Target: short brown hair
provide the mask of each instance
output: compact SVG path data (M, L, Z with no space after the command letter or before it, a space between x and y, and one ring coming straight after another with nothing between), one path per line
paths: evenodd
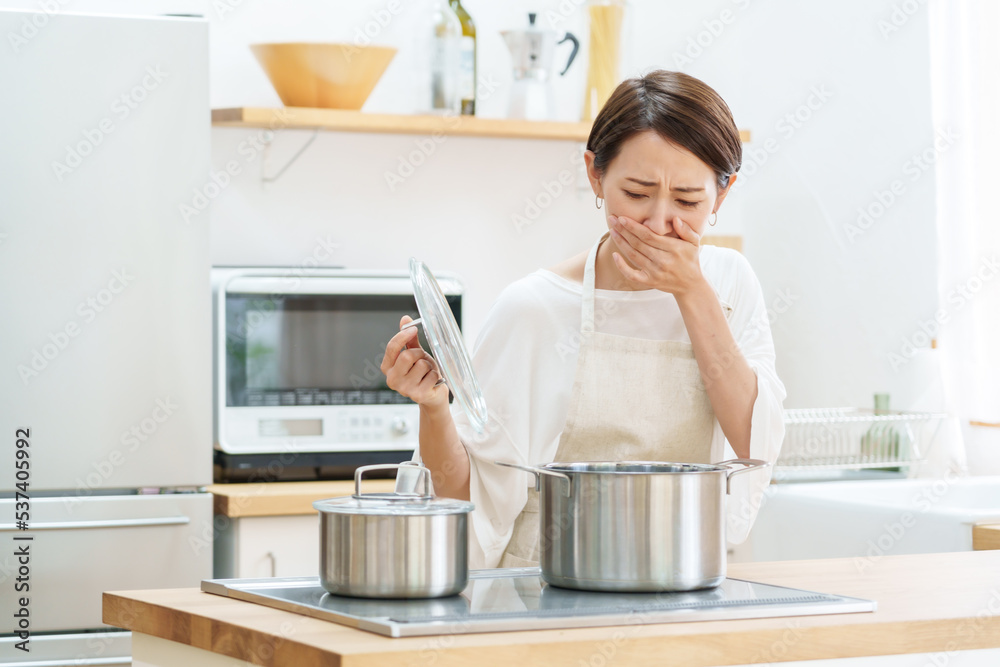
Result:
M587 143L587 149L595 154L594 167L602 173L620 151L625 140L640 132L652 130L665 139L684 147L709 166L716 175L719 189L726 187L730 176L739 170L742 160L742 149L739 133L729 108L717 92L699 79L680 72L656 70L643 76L624 80L613 92L595 119Z

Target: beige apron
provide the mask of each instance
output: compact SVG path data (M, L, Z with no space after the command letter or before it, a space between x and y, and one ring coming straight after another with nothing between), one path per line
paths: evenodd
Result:
M565 424L554 460L561 462L624 460L709 463L712 457L711 446L714 424L714 413L703 384L691 344L677 341L654 341L595 332L595 264L597 252L606 235L590 251L585 267L582 304L581 341L575 379ZM499 563L500 568L538 565L539 519L538 493L533 486L528 489L527 504L515 521L512 536ZM546 462L530 461L533 465Z

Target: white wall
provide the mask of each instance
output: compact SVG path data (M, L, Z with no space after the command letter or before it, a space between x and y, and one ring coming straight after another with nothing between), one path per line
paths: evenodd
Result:
M259 178L263 154L249 161L238 150L257 131L217 128L212 136L216 166L235 158L247 170L214 203L211 213L215 263L298 263L311 256L317 237L331 236L343 245L332 263L361 268L404 268L409 255L418 256L436 270L454 270L465 278L468 291L464 325L471 342L495 297L506 284L542 266L550 265L589 246L600 234L603 217L594 209L594 196L578 168L580 146L571 142L449 138L437 146L420 136L323 134L277 183L262 185ZM213 106L281 105L247 45L256 41L311 40L350 41L390 3L248 2L225 14L208 11L213 21ZM498 30L526 25L530 3L473 2L466 3L478 27L480 80L497 83L496 92L478 99L478 114L485 117L504 117L507 109L510 60ZM412 87L414 38L412 32L428 2L409 2L372 41L401 49L366 104L365 111L410 113L419 107ZM555 83L553 118L579 119L586 62L583 50L565 78ZM271 174L310 137L310 131L279 131L265 169ZM385 173L396 171L420 145L433 146L433 153L394 191L387 186ZM530 200L547 206L528 228L514 225L513 214L525 214ZM560 23L583 38L583 12L575 8ZM561 172L571 173L577 185L564 188L557 183ZM563 62L569 55L568 43L557 50Z
M927 10L916 0L847 0L835 4L784 0L632 0L627 59L631 72L656 67L682 69L706 80L730 103L740 127L752 130L740 184L720 213L717 233L743 233L746 253L759 276L769 303L790 294L793 304L773 322L779 372L790 391L786 406L869 405L874 391L890 391L896 407L907 407L924 388L923 366L904 364L895 372L888 355L901 352L903 338L921 343L920 322L931 317L937 305L933 170L915 170L910 158L932 146ZM213 159L216 169L235 159L243 170L210 207L214 263L297 264L311 257L321 237L341 244L330 263L365 268L402 268L410 254L463 275L468 285L466 332L474 337L494 297L511 280L586 248L602 228L586 184L558 195L530 227L518 230L510 219L571 164L574 143L449 138L394 192L387 187L384 174L417 148L418 136L323 134L276 184L264 185L259 178L262 165L271 173L311 135L303 131L279 131L268 159L247 147L257 131L214 128ZM154 2L143 7L200 6L212 23L212 106L277 105L278 99L246 46L254 40L349 40L389 1L244 0ZM576 32L586 44L584 17L575 0L537 2L466 0L479 31L480 74L500 83L495 93L480 101L480 115L499 117L506 111L509 61L498 30L521 25L529 8L540 12L542 23L565 14L558 27ZM412 111L413 35L424 0L412 1L374 39L402 49L371 97L366 111ZM585 48L570 73L556 84L555 118L572 119L578 114L586 61ZM873 206L899 180L894 203L863 233L852 239L845 227L857 222L859 207ZM116 3L79 0L73 8ZM783 119L799 113L796 127Z
M759 0L755 2L717 2L699 11L699 17L673 23L670 31L703 39L713 20L731 19L723 31L686 70L714 85L728 101L740 125L755 133L745 155L742 185L726 204L740 209L747 253L769 297L785 289L796 297L792 306L773 323L779 371L790 393L786 406L870 405L872 392L886 389L898 400L913 395L913 366L894 372L886 357L936 308L933 169L911 182L905 162L932 144L927 23L924 9L883 38L878 21L891 19L893 3L859 0L830 4ZM886 190L898 178L906 190L866 232L852 236L844 227L857 221L857 209L875 202L873 191ZM671 38L663 48L654 48L652 40L644 41L644 61L670 65L681 46Z
M893 2L856 0L831 5L783 0L691 2L636 0L631 5L630 69L680 68L704 79L727 99L741 127L753 131L740 187L721 212L718 233L744 233L747 254L758 273L769 302L791 294L792 305L773 322L780 371L789 391L788 406L869 405L873 391L888 390L900 401L914 395L911 365L894 372L889 358L936 308L933 171L913 171L906 162L932 144L927 21L922 7L912 18L893 14ZM382 175L415 147L415 137L324 134L276 185L261 187L254 164L212 209L214 259L218 262L296 262L307 256L316 236L331 234L344 245L336 261L359 267L398 267L413 253L436 268L458 270L469 282L466 328L474 336L493 298L507 282L586 247L601 228L589 189L562 194L531 227L517 232L510 219L561 170L570 168L571 143L451 138L396 192L389 192ZM245 3L213 21L213 105L276 104L277 100L245 45L253 40L348 39L385 3L285 2ZM467 1L467 7L479 26L481 72L504 82L498 92L481 103L482 116L504 115L508 61L497 31L516 25L531 6L539 8L542 22L559 15L559 3ZM368 111L408 110L407 69L400 54L369 101ZM856 223L858 208L877 202L875 192L889 190L896 179L906 187L882 217L853 239L844 227ZM555 117L570 119L578 112L586 60L581 60L561 83ZM215 129L213 150L217 166L230 158L246 131ZM384 43L406 47L405 27L411 19L401 14L383 31ZM287 153L309 136L304 132L284 132L274 148ZM582 12L577 9L557 26L585 36Z

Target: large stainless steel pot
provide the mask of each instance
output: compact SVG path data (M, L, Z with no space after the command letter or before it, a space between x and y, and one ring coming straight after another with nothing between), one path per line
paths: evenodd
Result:
M468 583L468 514L475 506L470 502L433 497L430 470L421 466L402 464L361 466L355 473L355 495L313 502L320 515L320 578L323 588L335 595L371 598L432 598L453 595L462 591ZM361 493L361 477L370 470L412 468L422 475L424 493Z
M639 462L580 462L525 466L499 461L495 463L534 473L539 494L540 562L543 580L551 585L579 590L633 592L684 591L717 586L726 578L725 501L733 475L768 466L768 462L752 459L736 459L714 464Z

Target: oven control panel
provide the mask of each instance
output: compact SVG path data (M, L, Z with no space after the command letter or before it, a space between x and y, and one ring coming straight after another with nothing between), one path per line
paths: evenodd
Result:
M256 453L280 451L336 452L414 449L418 443L418 428L419 408L415 404L403 405L385 405L248 407L227 407L225 411L226 437L218 443L217 448L230 453Z

